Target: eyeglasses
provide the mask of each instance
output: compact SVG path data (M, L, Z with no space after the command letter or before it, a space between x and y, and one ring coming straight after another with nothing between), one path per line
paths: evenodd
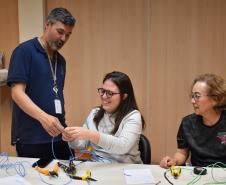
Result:
M107 98L111 98L113 96L117 94L121 94L120 93L116 93L109 90L104 89L102 88L98 88L98 92L100 96L104 96L102 95L106 94Z
M200 98L206 96L211 96L209 95L203 95L196 93L192 93L190 97L191 97L192 100L193 98L196 102L200 100Z

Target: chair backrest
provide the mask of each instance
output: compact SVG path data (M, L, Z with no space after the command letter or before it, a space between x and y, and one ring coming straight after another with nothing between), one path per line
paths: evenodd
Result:
M147 137L142 134L141 133L139 144L140 155L142 160L144 164L151 164L151 146L149 141Z

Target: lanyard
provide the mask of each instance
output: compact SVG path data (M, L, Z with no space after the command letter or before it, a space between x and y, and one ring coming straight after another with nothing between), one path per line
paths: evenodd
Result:
M53 66L49 55L47 49L44 44L41 38L39 38L39 40L46 53L48 57L48 59L50 66L51 70L51 74L53 78L53 90L55 93L57 98L58 94L56 93L58 93L57 82L56 83L57 79L57 74L56 76L57 70L57 52L56 54L56 58L54 70L53 71Z
M47 54L48 58L51 70L51 72L53 79L53 90L55 93L57 97L57 94L58 90L56 80L57 82L57 75L56 77L57 67L57 53L56 56L55 67L53 71L53 66L50 58L48 54L47 52Z

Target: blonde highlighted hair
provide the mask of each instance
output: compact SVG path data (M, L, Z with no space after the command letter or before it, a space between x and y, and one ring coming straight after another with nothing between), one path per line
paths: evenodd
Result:
M207 73L208 74L203 74L199 75L195 78L193 82L192 87L198 82L205 82L207 86L207 92L208 96L209 96L216 101L216 104L214 108L217 111L221 111L225 109L226 109L226 85L225 81L222 77L215 74Z

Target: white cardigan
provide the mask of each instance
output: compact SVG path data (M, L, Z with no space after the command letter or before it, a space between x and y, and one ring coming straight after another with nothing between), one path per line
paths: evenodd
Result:
M143 163L140 157L139 144L140 135L142 131L142 126L141 115L139 111L135 110L126 115L121 122L117 132L113 135L110 134L113 129L114 123L114 118L110 117L109 114L105 113L104 116L99 123L98 130L97 129L94 121L93 120L94 117L99 108L92 109L83 126L88 129L98 131L100 135L99 143L97 145L90 142L86 140L80 140L69 142L70 147L80 149L86 149L87 146L92 146L94 150L93 150L98 156L102 157L105 161L108 160L112 162L129 163Z

